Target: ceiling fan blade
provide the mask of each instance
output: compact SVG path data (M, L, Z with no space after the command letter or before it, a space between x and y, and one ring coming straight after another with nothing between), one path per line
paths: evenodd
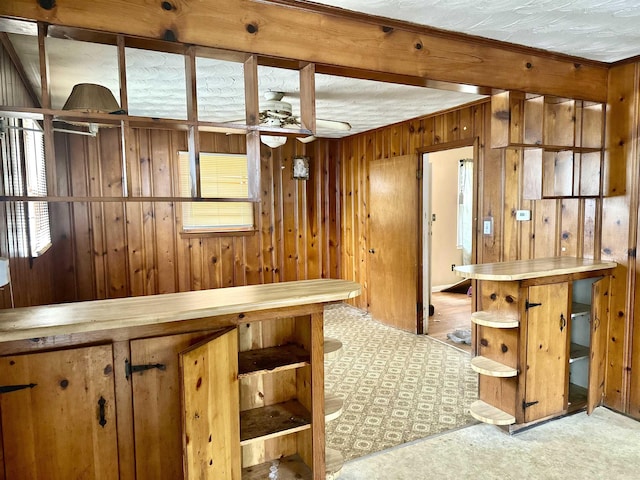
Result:
M308 136L306 137L296 137L298 141L299 141L305 144L309 143L317 139L316 138L315 136Z
M316 127L336 130L347 131L351 130L351 125L347 122L338 121L332 120L327 120L316 118Z

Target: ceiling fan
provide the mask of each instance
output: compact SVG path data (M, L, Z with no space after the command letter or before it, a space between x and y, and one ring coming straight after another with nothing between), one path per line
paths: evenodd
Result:
M261 125L283 128L302 128L300 116L293 115L292 104L283 100L285 93L277 91L267 91L264 96L265 100L260 107L259 117ZM352 128L349 123L340 121L330 120L316 119L316 127L344 131L348 131ZM271 147L274 148L283 144L286 142L286 137L277 137L266 135L261 135L261 141ZM297 137L300 142L307 143L315 140L315 136Z

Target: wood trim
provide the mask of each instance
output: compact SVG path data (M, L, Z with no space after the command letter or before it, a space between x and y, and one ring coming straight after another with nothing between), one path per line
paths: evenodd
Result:
M507 44L492 45L473 37L466 37L402 23L389 30L389 21L355 19L343 14L339 16L310 9L308 5L297 7L292 6L243 0L229 0L213 11L207 4L190 4L188 9L174 6L171 11L163 10L161 4L156 4L156 16L146 0L122 1L98 0L80 5L70 0L59 0L54 10L44 10L29 0L17 0L2 3L0 15L30 19L61 25L122 33L127 35L230 50L238 50L257 54L337 66L381 72L454 83L523 91L606 102L607 65L565 58L545 52L525 51ZM130 21L122 23L124 16ZM353 52L367 52L358 55Z

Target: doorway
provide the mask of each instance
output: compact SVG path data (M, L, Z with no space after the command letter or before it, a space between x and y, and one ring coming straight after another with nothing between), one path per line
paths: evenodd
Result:
M474 145L464 146L424 153L422 158L423 168L423 297L430 307L430 316L425 315L423 331L437 339L462 346L465 351L471 348L459 339L470 340L470 283L455 274L453 270L455 266L471 264L475 262L474 247L475 201L474 178Z

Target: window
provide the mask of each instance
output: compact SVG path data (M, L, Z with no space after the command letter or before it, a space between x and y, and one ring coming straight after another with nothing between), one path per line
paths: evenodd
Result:
M200 179L201 197L206 198L249 198L248 188L247 156L243 154L228 154L206 153L200 152ZM182 215L183 231L188 232L227 231L250 230L254 229L254 207L252 202L183 202L182 207ZM191 195L191 183L189 159L188 152L179 152L180 188L180 195L184 197Z
M47 196L47 191L44 146L44 136L39 124L35 120L10 118L5 121L9 128L5 130L2 150L4 191L6 195L21 196ZM48 202L27 201L29 202L6 202L10 254L22 257L36 257L42 255L51 245Z

